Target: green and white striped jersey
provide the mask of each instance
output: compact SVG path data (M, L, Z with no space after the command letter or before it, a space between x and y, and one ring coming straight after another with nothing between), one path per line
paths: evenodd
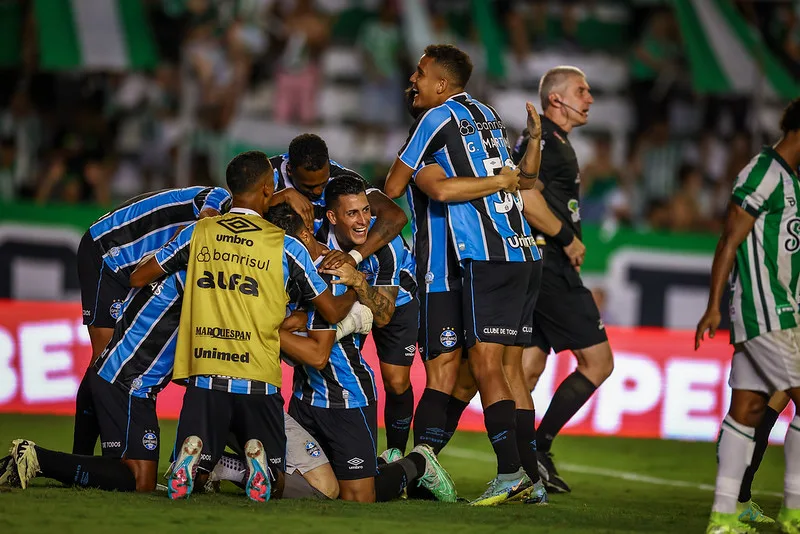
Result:
M800 185L797 174L771 147L765 147L738 175L730 200L756 218L754 228L737 249L735 266L731 275L731 343L742 342L768 332L796 327L800 322L798 306L798 280L800 273L800 211L798 204L800 197Z

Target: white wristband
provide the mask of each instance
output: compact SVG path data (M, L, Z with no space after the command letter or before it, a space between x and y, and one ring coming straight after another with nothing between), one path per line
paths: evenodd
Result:
M354 250L350 250L348 254L355 260L357 266L363 259L363 257L357 250L353 249Z

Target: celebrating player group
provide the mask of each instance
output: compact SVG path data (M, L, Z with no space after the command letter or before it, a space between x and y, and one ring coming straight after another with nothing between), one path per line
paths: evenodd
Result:
M237 155L226 167L227 189L196 187L155 192L135 198L97 220L83 236L78 256L84 318L94 354L77 393L73 453L54 452L25 439L15 440L0 469L0 484L27 486L33 477L44 476L71 485L121 491L154 491L161 440L155 406L157 395L170 380L186 388L166 486L172 500L215 489L221 480L234 481L254 502L280 498L337 498L368 503L424 494L448 503L458 500L453 481L436 456L449 442L468 403L479 392L487 435L497 459L497 475L470 505L494 505L513 500L539 505L548 503L548 493L571 491L556 469L551 450L555 436L613 371L613 356L599 312L579 273L586 251L581 239L578 162L569 140L571 129L586 124L593 99L586 77L577 67L559 66L548 71L540 81L541 117L531 102L526 105L527 127L518 141L510 144L502 117L465 91L473 68L469 56L452 45L428 45L410 79L407 102L415 121L389 172L383 191L367 186L362 176L330 159L325 141L313 133L296 136L285 154L269 158L257 150ZM751 247L736 257L742 311L733 370L738 388L720 440L720 454L745 455L760 397L738 393L795 391L794 374L777 371L789 358L797 366L797 339L772 335L784 318L759 313L752 274L766 270L756 255L769 258L757 236L750 246L747 232L766 232L781 221L779 210L798 210L773 200L780 175L798 166L797 102L776 151L762 153L737 182L722 263L716 262L711 304L700 326L716 328L720 291L737 247ZM573 352L578 368L558 386L537 430L531 393L551 350ZM377 380L361 353L368 332L374 337L386 401L383 415L388 449L378 454ZM733 506L720 496L742 470L727 460L720 468L714 524L732 524ZM415 409L409 371L418 348L428 379ZM772 284L771 300L790 266L776 259L778 273L762 272L757 285ZM408 219L391 199L407 195L413 233L411 247L399 236ZM281 384L281 360L294 367L292 385ZM775 354L767 368L755 368L758 351ZM786 505L800 507L793 478ZM291 400L285 412L281 388L292 387ZM99 437L103 456L91 456Z

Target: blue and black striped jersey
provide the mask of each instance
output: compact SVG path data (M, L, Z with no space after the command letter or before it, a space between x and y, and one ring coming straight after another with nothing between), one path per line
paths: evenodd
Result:
M108 382L117 384L137 397L154 396L167 385L172 374L179 321L187 271L181 270L143 287L134 289L125 301L111 339L106 348L94 364L99 376Z
M505 125L493 109L463 92L449 98L445 103L429 110L418 118L398 156L400 160L414 170L419 169L427 159L431 158L443 168L448 177L466 176L481 177L493 175L506 165L513 166ZM446 203L449 224L455 252L460 261L469 259L479 261L538 261L540 256L528 224L522 214L521 198L503 191L489 196L467 202Z
M367 406L376 401L376 390L374 373L361 354L366 335L352 334L342 338L334 343L328 364L320 371L309 366L296 366L294 372L294 396L313 406L325 408L358 408ZM330 284L332 278L328 275L321 275L329 284L334 295L342 295L347 289L343 284ZM330 249L338 249L335 238L327 240L327 244ZM315 324L314 328L323 328L323 326ZM312 318L310 314L309 319L311 325ZM374 278L372 284L378 279Z
M201 211L206 208L212 208L222 213L229 208L231 197L225 189L217 187L202 187L198 186L179 189L171 189L148 193L132 198L116 209L103 216L90 226L89 233L102 252L106 264L115 272L121 272L122 276L127 278L141 259L159 248L172 238L178 228L194 222Z
M419 290L428 293L434 293L461 289L461 270L452 245L452 238L447 221L447 209L445 204L432 200L416 186L413 180L416 176L416 170L406 192L406 196L411 214L411 221L413 245L412 253L416 268L416 279ZM426 163L437 163L432 158ZM426 164L424 161L420 169Z

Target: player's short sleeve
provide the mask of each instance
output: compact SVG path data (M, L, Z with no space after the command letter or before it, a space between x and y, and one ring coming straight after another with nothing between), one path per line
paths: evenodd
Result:
M410 168L417 169L426 157L431 155L444 144L435 140L438 133L453 119L449 110L446 106L439 106L428 111L419 117L410 130L408 138L398 154L399 159Z
M762 153L743 169L737 177L732 194L731 202L739 206L755 218L768 209L768 200L780 183L780 173L770 171L774 160L769 155Z
M309 303L327 289L327 285L317 271L307 250L301 243L294 238L287 236L284 239L284 279L287 284L292 283L299 289L300 304Z
M331 324L324 319L321 314L317 311L315 307L311 306L308 311L308 315L307 330L335 330L336 326Z
M416 181L417 176L420 171L427 166L434 165L438 165L438 163L432 155L430 155L425 157L420 165L416 168L412 174L411 180Z
M200 210L207 209L213 209L222 214L230 210L231 202L231 195L226 189L219 187L212 187L205 197L205 200ZM199 212L194 215L199 215Z
M192 223L178 233L178 235L160 249L156 251L155 256L156 260L164 271L169 274L182 270L185 270L188 266L191 240L196 224ZM203 247L197 254L203 254Z

